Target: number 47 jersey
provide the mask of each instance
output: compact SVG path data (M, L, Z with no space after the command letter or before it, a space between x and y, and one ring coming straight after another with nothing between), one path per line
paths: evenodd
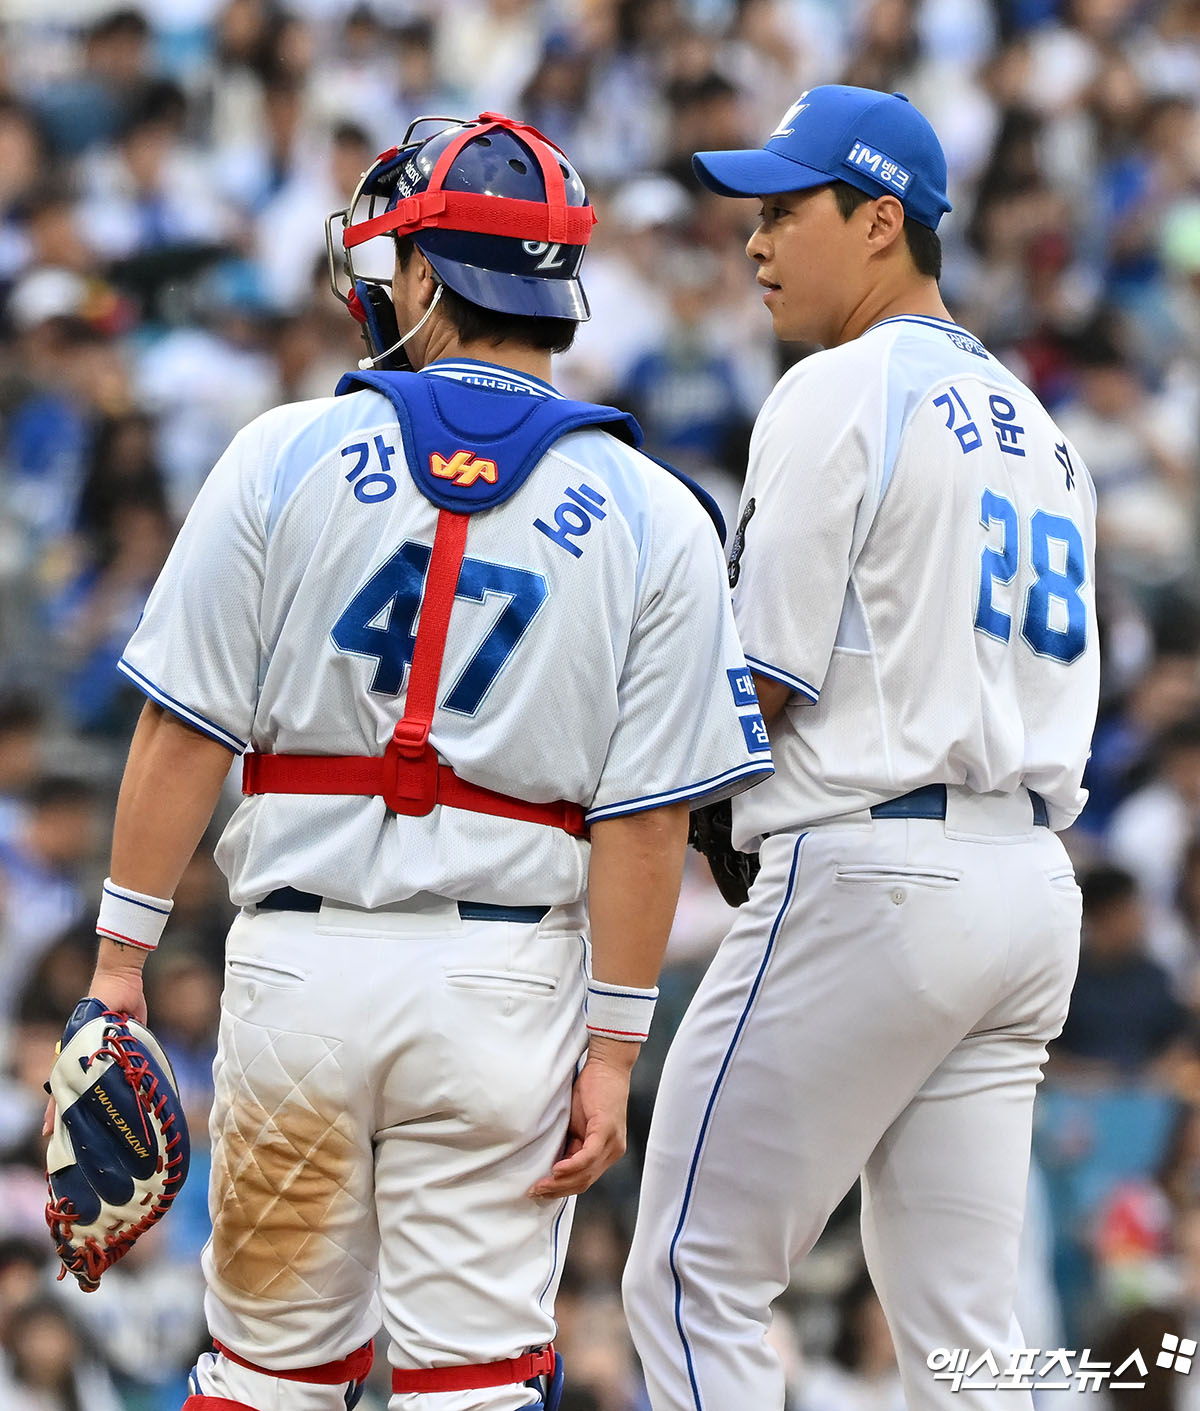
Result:
M588 823L677 801L724 797L770 774L770 750L733 624L721 546L704 508L678 479L611 434L579 421L549 385L490 365L457 361L395 378L409 391L365 389L270 411L241 431L202 487L120 665L146 694L234 751L343 757L382 756L404 708L441 501L461 499L470 509L429 743L462 780L486 790L539 804L563 800L583 806ZM366 908L422 894L510 905L572 903L584 893L588 844L558 827L439 805L423 816L396 815L379 796L271 793L247 799L236 812L216 851L235 903L247 906L283 885Z
M860 810L928 784L963 785L975 792L1012 792L1022 785L1045 797L1053 827L1063 829L1077 816L1087 796L1080 786L1097 708L1098 661L1094 595L1095 495L1087 469L1033 394L964 329L940 319L906 316L884 320L854 341L807 358L783 377L759 415L753 439L731 569L736 620L750 668L790 686L794 696L770 728L775 777L734 804L734 842L745 849L767 832L796 828Z

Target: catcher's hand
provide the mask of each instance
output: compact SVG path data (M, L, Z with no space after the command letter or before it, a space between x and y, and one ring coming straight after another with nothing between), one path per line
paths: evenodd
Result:
M139 1236L165 1215L186 1177L190 1151L188 1134L171 1067L159 1043L146 1027L125 1015L107 1010L100 999L86 998L80 1001L69 1020L48 1085L56 1110L46 1158L49 1196L45 1217L63 1265L59 1278L69 1271L86 1292L95 1290L104 1271L123 1256Z
M759 855L743 853L734 848L731 841L732 821L731 801L727 799L716 803L703 805L690 813L688 843L705 856L717 886L725 900L730 906L739 907L747 900L750 888L759 870Z

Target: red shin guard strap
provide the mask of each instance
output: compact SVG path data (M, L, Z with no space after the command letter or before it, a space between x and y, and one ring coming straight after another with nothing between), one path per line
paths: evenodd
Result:
M184 1403L180 1411L257 1411L257 1408L250 1407L245 1403L238 1402L224 1398L201 1395L191 1395Z
M357 1349L345 1358L311 1367L287 1370L272 1369L256 1364L233 1353L214 1339L213 1347L217 1352L235 1364L261 1374L283 1380L301 1382L318 1385L334 1385L345 1382L359 1382L367 1376L373 1363L374 1350L372 1341Z
M484 1364L426 1369L392 1370L392 1393L428 1393L470 1390L521 1383L540 1375L552 1375L555 1368L555 1353L552 1345L517 1358Z

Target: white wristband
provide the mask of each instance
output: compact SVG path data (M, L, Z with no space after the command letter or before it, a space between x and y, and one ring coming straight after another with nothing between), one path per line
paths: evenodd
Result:
M587 992L587 1026L589 1034L622 1041L640 1043L647 1038L659 991L657 987L647 989L621 985L590 979Z
M156 948L173 905L173 900L143 894L113 883L112 878L105 878L96 926L97 934L115 941L149 951Z

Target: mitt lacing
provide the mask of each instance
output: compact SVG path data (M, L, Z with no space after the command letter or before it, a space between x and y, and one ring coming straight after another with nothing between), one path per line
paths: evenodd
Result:
M170 1207L181 1183L182 1158L177 1150L182 1140L181 1132L170 1133L158 1158L157 1171L166 1171L163 1192L136 1224L107 1235L103 1245L92 1235L79 1245L71 1244L73 1226L81 1218L68 1197L47 1201L46 1218L63 1263L58 1275L60 1281L68 1272L83 1277L95 1288L102 1273L126 1254L138 1238L156 1223ZM140 1105L157 1120L165 1136L176 1121L176 1112L162 1116L169 1097L164 1092L154 1101L160 1083L150 1068L148 1057L127 1051L128 1047L140 1043L132 1034L109 1031L105 1043L92 1058L110 1057L120 1068L136 1094ZM105 1015L124 1024L127 1017L108 1010ZM148 1193L142 1200L150 1202L152 1194Z

